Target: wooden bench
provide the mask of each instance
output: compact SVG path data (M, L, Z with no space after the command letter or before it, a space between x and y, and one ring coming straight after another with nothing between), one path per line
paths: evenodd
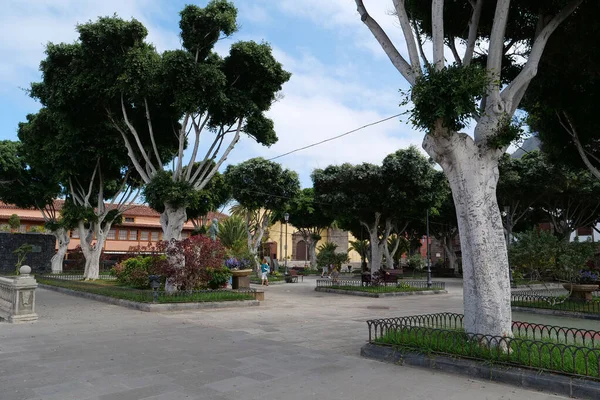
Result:
M303 282L303 275L298 275L296 270L291 269L291 270L287 271L289 272L289 275L285 276L285 281L288 283L298 283L298 276L301 276Z

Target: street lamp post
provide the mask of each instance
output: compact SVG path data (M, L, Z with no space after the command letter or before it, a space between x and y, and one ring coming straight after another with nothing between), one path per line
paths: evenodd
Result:
M288 212L284 214L285 226L285 257L284 261L285 269L285 275L289 275L287 261L288 251L287 253L288 247L288 243L287 245L288 238L287 231L289 216Z
M431 265L430 246L429 225L429 207L427 207L426 216L426 229L427 243L426 241L427 258L426 263L427 261L427 287L430 288L432 287L431 272Z

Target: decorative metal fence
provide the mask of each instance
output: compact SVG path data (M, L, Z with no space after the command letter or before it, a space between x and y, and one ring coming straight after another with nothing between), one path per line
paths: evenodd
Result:
M573 299L567 298L567 293L555 295L557 296L547 295L544 296L534 292L534 293L515 292L511 294L511 304L514 306L536 308L564 311L600 314L600 300L584 301L586 300Z
M426 281L399 280L398 282L387 282L376 285L371 283L368 283L368 287L374 292L379 289L382 292L386 291L386 288L404 288L441 290L445 290L445 282L432 282L432 285L429 289ZM345 287L343 288L352 287L365 287L367 284L360 279L355 279L339 278L337 279L317 279L317 287L330 288Z
M135 289L127 287L112 285L90 283L79 280L66 280L52 276L38 276L38 282L42 284L46 284L82 292L90 293L137 302L148 303L154 302L159 303L205 302L218 301L245 300L254 299L256 295L256 289L250 288L245 288L233 290L226 289L208 290L200 290L167 292L163 290L154 291L150 290Z
M591 330L535 324L516 321L512 323L513 337L469 333L464 331L463 314L440 313L396 318L376 319L367 321L369 332L369 342L381 345L388 345L440 354L494 362L500 364L529 368L600 380L600 332Z
M43 278L56 279L72 281L77 281L84 280L83 272L73 272L75 273L61 274L47 274L41 275ZM97 280L104 280L111 281L116 280L116 276L107 274L100 274Z

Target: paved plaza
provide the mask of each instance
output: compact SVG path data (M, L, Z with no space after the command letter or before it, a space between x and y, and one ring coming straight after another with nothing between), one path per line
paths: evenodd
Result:
M401 399L405 400L430 399L458 400L509 399L557 399L561 397L424 369L395 366L361 358L358 351L368 338L365 321L370 318L441 312L462 312L462 292L459 280L448 280L449 295L413 296L376 299L314 292L315 278L307 278L298 284L272 285L266 288L266 299L259 307L237 308L170 313L147 313L39 289L37 293L37 309L40 319L34 324L14 325L0 322L0 400L38 400L99 399L105 400L254 399L270 400L283 399Z

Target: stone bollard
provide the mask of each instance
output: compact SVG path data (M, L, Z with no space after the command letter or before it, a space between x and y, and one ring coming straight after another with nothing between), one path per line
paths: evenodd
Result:
M1 278L0 283L0 317L1 317L12 323L37 321L38 317L35 311L35 290L38 286L34 277L30 275L32 269L28 266L23 266L19 269L20 275L12 279Z

